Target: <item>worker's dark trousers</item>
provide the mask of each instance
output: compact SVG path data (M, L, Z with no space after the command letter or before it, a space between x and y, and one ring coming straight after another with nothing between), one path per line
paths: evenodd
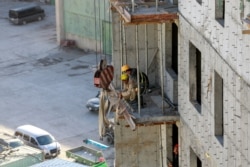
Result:
M138 109L138 99L136 96L135 100L131 101L128 101L128 102L133 109L136 110ZM143 96L141 94L140 99L142 109L144 106L145 108L145 104L143 100Z

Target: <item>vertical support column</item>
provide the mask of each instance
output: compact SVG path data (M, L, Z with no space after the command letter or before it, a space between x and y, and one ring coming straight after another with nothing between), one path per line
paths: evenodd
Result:
M124 63L123 56L124 58L123 53L123 40L122 25L122 20L120 20L119 25L119 36L120 40L119 38L120 43L119 41L120 49L120 51L119 49L121 60L121 64L120 66L121 68ZM127 63L127 60L124 62Z
M160 31L159 33L158 33L160 37L160 53L159 58L160 56L160 71L161 87L162 103L162 112L164 112L164 69L163 69L165 62L163 60L163 40L162 33L163 25L161 24L159 25Z
M124 22L126 21L123 20L122 30L123 34L123 56L125 57L125 61L127 64L127 58L126 45L126 32Z
M147 76L148 74L148 39L147 32L148 32L147 28L147 24L145 24L145 58L146 56L145 60L145 64L146 68L145 66L145 72Z
M161 133L161 137L160 140L162 144L162 158L161 156L162 162L162 167L167 167L167 160L168 154L167 155L168 144L167 146L168 141L168 137L171 138L168 136L167 136L168 134L167 129L168 131L167 126L168 125L164 124L160 126Z
M132 1L132 11L134 14L134 10L135 4L134 0L130 0Z
M139 40L138 35L138 25L136 25L136 56L137 72L137 82L138 88L137 86L138 90L137 92L138 100L138 112L140 116L141 105L139 104L141 104L140 93L140 81L139 77L140 79L139 73L140 69L139 68L139 47L138 38Z
M55 4L56 18L56 27L57 37L57 41L60 45L61 40L65 39L64 21L64 0L55 0Z
M156 13L158 10L158 0L154 1L156 2Z

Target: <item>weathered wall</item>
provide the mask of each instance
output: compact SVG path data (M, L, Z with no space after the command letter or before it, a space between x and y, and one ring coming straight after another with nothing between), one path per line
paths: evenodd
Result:
M138 126L134 132L128 127L127 122L123 119L119 119L119 125L116 126L115 135L115 149L116 147L115 156L115 165L118 167L148 167L152 167L167 166L167 158L166 158L168 154L166 144L171 144L172 140L168 135L172 134L171 125L158 125ZM169 155L170 157L173 155Z
M221 26L214 18L215 11L214 6L215 1L203 1L202 5L198 4L195 0L190 1L183 1L179 2L179 10L180 12L179 25L180 32L179 33L180 42L179 49L179 71L178 80L179 85L178 89L179 93L179 113L181 114L180 139L180 166L185 166L189 167L192 160L190 152L191 148L197 156L202 162L202 166L218 167L233 166L249 166L250 162L250 132L250 107L249 102L250 94L249 89L250 77L249 72L250 58L249 35L243 35L241 31L244 27L241 22L240 13L240 1L226 1L225 26ZM202 80L202 96L201 113L198 112L191 103L189 97L189 42L191 42L201 51L202 57L201 66ZM223 78L223 93L224 103L223 108L224 120L224 143L222 146L214 135L214 100L215 96L214 87L214 70Z
M109 8L109 0L102 1L104 0L72 0L68 1L68 0L61 1L57 0L56 2L57 10L62 11L56 13L63 15L61 20L60 18L61 24L59 22L56 26L60 26L64 34L58 40L68 39L75 40L79 48L101 52L104 52L111 55L111 29L110 31L111 26L109 26L111 21L111 14Z

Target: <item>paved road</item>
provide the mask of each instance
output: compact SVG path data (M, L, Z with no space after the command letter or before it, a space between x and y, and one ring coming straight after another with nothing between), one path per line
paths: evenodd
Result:
M41 4L45 10L47 17L42 21L19 26L13 25L8 21L8 10L13 7L29 3L28 2L10 1L0 0L0 96L0 131L12 133L17 126L24 124L31 124L47 130L54 135L57 140L62 144L63 151L74 147L81 146L83 138L90 138L100 142L98 132L98 114L89 112L84 105L88 99L95 96L98 90L93 85L93 76L96 65L100 58L100 56L93 53L87 53L78 49L63 49L59 47L56 42L55 15L54 6ZM63 152L60 157L65 158L65 153Z

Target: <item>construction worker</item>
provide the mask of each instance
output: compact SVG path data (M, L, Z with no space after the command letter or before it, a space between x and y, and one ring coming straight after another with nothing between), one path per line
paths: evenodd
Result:
M130 66L126 64L121 67L122 74L124 73L128 74L128 75L130 79L132 83L133 81L133 84L137 85L137 69L135 68L130 68ZM139 78L140 90L140 94L144 94L147 93L148 88L149 86L149 82L148 78L146 74L142 72L139 72Z
M124 89L121 91L116 93L119 93L117 94L120 99L120 100L117 101L115 118L114 120L118 126L120 124L119 121L119 116L122 115L124 115L123 116L133 131L134 130L136 129L136 126L129 112L132 112L138 107L137 102L137 94L136 89L129 81L129 76L125 73L124 72L121 76L122 84Z
M126 101L130 103L134 103L137 102L137 89L135 85L129 80L129 76L125 73L124 72L121 76L121 78L123 85L123 89L120 93L119 95L121 99L122 98L126 100Z
M179 160L178 159L179 155L178 157L179 152L178 154L178 149L179 145L177 144L175 144L173 150L173 162L170 162L168 165L168 167L179 167L179 161L178 163Z
M173 151L173 156L174 154L173 159L173 167L179 167L179 163L178 160L179 162L178 157L179 157L178 154L179 154L178 151L179 147L178 149L179 145L177 144L175 144Z
M147 93L149 85L149 81L147 75L145 73L141 72L139 74L139 79L140 95L141 103L141 107L143 107L147 104L143 102L143 98L142 94L143 94ZM122 74L127 74L129 77L130 82L138 89L137 84L138 84L137 81L137 69L135 68L130 68L130 66L126 64L121 67Z
M135 68L130 68L129 65L125 64L127 65L123 65L121 68L122 75L123 74L127 74L129 77L129 81L130 79L131 84L137 85L137 69Z

